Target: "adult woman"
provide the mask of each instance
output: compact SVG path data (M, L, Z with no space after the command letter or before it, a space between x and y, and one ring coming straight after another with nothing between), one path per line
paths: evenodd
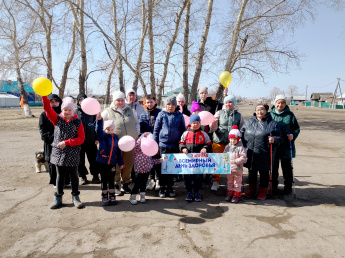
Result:
M226 146L229 142L229 133L233 125L237 125L240 130L243 124L244 124L244 120L242 115L238 111L238 107L235 108L235 98L230 95L225 97L224 102L223 109L216 112L215 116L215 120L210 127L210 131L213 132L213 137L212 135L213 141L212 148L214 153L223 153ZM213 182L211 189L213 191L217 191L219 187L219 182L221 177L220 174L214 174L212 178Z
M125 95L121 91L117 91L113 93L113 102L110 107L109 107L102 112L102 116L104 120L113 120L115 125L114 133L120 138L126 135L132 136L134 138L138 135L139 129L139 125L137 117L131 108L125 104ZM134 160L134 150L132 150L128 152L122 152L122 155L125 166L122 170L116 164L115 187L116 195L120 194L121 179L123 186L123 190L128 194L131 190L128 186L130 182L131 174L132 169Z
M269 180L270 160L270 144L278 145L281 139L280 131L276 122L272 118L268 110L269 108L267 104L258 104L256 107L255 112L252 118L247 119L241 129L243 145L247 148L247 161L244 166L248 168L249 178L249 190L244 194L247 196L255 196L256 194L257 173L259 170L260 176L259 194L256 198L262 200L266 198Z

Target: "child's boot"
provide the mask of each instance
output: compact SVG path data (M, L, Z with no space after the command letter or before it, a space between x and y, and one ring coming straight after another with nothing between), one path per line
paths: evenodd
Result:
M258 200L262 200L266 199L267 192L268 188L260 187L259 189L259 193L257 197Z
M129 199L130 203L134 205L137 204L136 195L137 194L131 194Z
M118 196L122 196L123 194L123 192L121 192L120 187L120 185L115 185L115 195Z
M234 192L234 194L231 200L232 203L238 203L242 195L242 192Z
M145 203L146 202L145 195L147 193L143 192L140 192L140 201L141 203Z
M109 204L108 192L106 193L102 193L102 206L109 206L110 202Z
M199 192L198 192L194 194L194 200L197 202L201 202L201 196Z
M211 188L211 191L218 191L219 187L219 183L217 181L213 181L213 184Z
M129 187L129 183L125 184L123 184L122 189L123 189L125 193L130 193L131 191L131 189Z
M192 192L187 192L187 196L186 196L185 200L190 202L193 201L193 196Z
M230 202L233 196L234 192L233 190L228 190L227 192L227 196L225 200L229 202Z
M150 179L147 185L146 190L153 190L155 187L155 183L154 179Z
M116 205L116 198L115 193L110 193L109 191L109 196L110 204L112 205Z
M256 185L254 184L249 184L249 189L245 194L246 197L253 197L256 193Z
M155 190L158 191L159 191L161 187L160 184L159 179L156 180Z
M54 200L50 205L50 209L56 209L62 206L62 196L63 195L59 196L55 194Z
M80 209L84 207L84 205L80 200L79 195L73 195L72 198L73 203L76 208Z

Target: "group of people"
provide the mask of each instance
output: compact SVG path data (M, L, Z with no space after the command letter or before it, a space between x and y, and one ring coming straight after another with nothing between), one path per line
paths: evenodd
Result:
M42 98L44 110L40 118L39 128L44 144L45 154L49 163L50 183L56 187L55 199L49 208L55 209L61 206L64 188L70 185L72 189L72 201L77 208L85 207L79 197L79 175L81 184L86 184L88 171L85 166L85 154L88 158L93 183L101 183L102 206L116 204L116 196L130 193L129 201L133 204L146 202L145 196L146 190L159 190L159 197L175 197L174 184L174 175L161 174L161 155L175 153L230 153L231 174L226 175L228 180L226 201L238 203L242 195L243 167L247 167L249 174L249 189L244 195L265 200L269 182L269 171L272 171L272 194L279 194L278 179L279 160L281 164L284 178L284 187L283 194L290 194L293 180L291 160L295 155L295 142L300 130L295 116L290 110L283 95L278 95L270 112L267 104L257 104L253 117L245 120L239 112L234 96L225 96L222 104L208 95L208 87L199 87L199 102L193 101L189 112L184 95L172 96L166 99L165 109L158 109L155 97L148 95L145 99L146 110L138 102L135 91L131 89L126 91L126 95L120 91L114 91L112 104L102 112L93 116L84 113L81 107L81 102L88 97L84 94L79 94L76 108L72 98L67 97L62 100L55 94ZM217 191L219 187L220 174L213 174L211 178L198 174L184 175L186 191L186 201L202 201L200 191L203 181L212 181L211 191ZM145 137L152 138L158 143L159 149L158 153L152 157L144 154L140 146ZM118 146L119 139L127 134L135 139L135 147L130 151L121 151ZM199 112L207 111L213 114L216 119L210 124L202 127ZM186 125L183 114L190 116L190 123ZM260 175L258 194L256 188L258 171ZM133 188L128 187L131 181L135 183Z

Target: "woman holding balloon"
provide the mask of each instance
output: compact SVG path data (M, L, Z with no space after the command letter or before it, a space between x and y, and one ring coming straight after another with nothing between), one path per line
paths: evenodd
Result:
M139 130L139 125L138 120L136 115L134 115L133 110L125 104L125 95L122 91L117 91L113 93L113 101L111 104L111 106L104 110L101 114L104 120L110 120L114 121L115 127L115 133L121 141L121 137L125 136L129 139L135 138L138 134ZM127 194L131 192L129 186L134 159L134 151L132 148L131 150L127 149L126 150L122 149L122 155L125 166L122 170L117 164L116 169L115 181L116 195L121 195L120 187L122 179L123 189ZM121 149L121 145L119 144L119 145Z

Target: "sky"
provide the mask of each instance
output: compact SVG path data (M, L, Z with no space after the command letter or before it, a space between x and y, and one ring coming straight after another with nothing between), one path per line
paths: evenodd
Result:
M296 85L298 88L299 95L306 95L306 89L308 99L313 92L330 92L334 93L338 82L337 78L340 78L340 85L343 94L345 90L345 10L338 11L321 6L315 16L315 20L306 22L303 27L298 28L295 33L293 40L297 48L304 56L299 69L291 69L288 74L273 74L269 77L265 78L266 84L261 81L252 81L245 87L237 83L235 75L229 87L230 92L237 96L251 97L255 98L268 97L270 92L274 87L278 87L288 96L290 95L287 90L289 85Z

